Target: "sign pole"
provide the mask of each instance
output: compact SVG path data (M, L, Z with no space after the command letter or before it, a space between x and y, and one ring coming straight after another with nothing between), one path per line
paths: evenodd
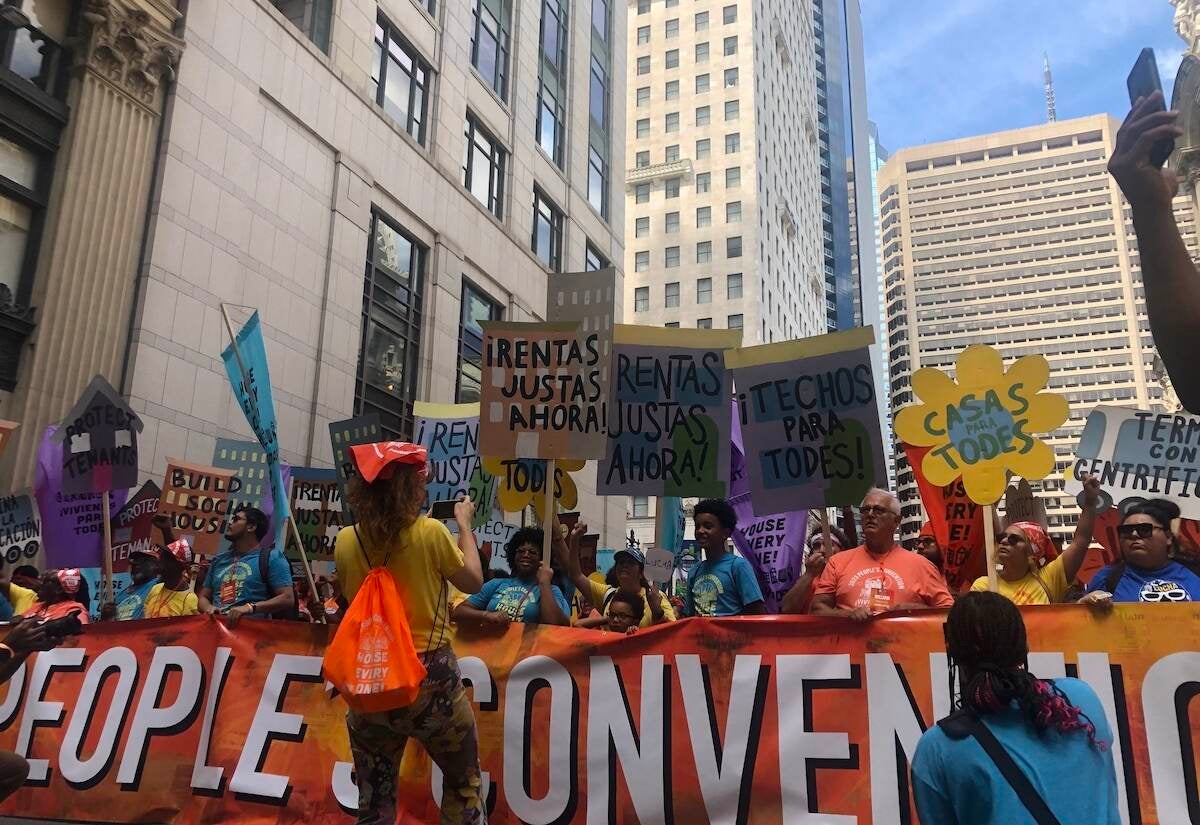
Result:
M113 590L112 547L110 515L110 492L106 490L102 493L103 503L103 530L104 544L102 561L103 579L102 587L103 593L100 602L101 606L115 600L115 594Z
M821 509L822 533L823 540L822 549L827 559L830 557L831 547L831 528L829 512L827 508Z
M292 539L296 543L310 590L314 597L319 598L319 594L316 587L309 560L296 524L293 517L289 511L287 522L291 532ZM322 624L327 622L323 610L319 620Z
M555 481L555 459L548 459L547 466L545 501L543 520L543 531L544 535L543 550L543 563L550 567L555 511L554 487Z
M996 542L994 518L994 505L984 505L984 519L986 558L989 590L993 592L998 592L998 577L995 558L996 548Z

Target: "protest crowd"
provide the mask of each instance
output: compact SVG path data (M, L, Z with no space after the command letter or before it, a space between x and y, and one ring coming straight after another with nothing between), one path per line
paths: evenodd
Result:
M484 553L476 536L481 516L473 495L461 490L448 514L433 518L427 478L436 459L427 445L374 439L348 446L344 505L354 516L335 535L332 568L316 575L284 550L283 504L233 507L223 522L222 553L201 552L173 511L153 515L151 540L128 551L128 583L116 593L94 592L80 569L10 566L0 578L0 618L11 623L0 650L4 680L29 656L79 635L83 625L214 614L233 627L246 618L332 624L324 675L344 696L358 792L358 823L392 823L397 817L399 761L407 738L419 740L443 772L442 823L483 823L487 817L474 719L452 645L457 630L498 635L514 624L558 626L605 632L622 645L682 619L795 614L856 623L927 610L948 610L945 634L955 712L923 735L912 765L912 786L922 823L1028 821L1117 823L1110 726L1095 694L1079 679L1041 680L1030 674L1023 608L1079 603L1079 615L1105 614L1121 603L1200 602L1200 549L1181 529L1181 508L1171 499L1148 496L1114 511L1116 547L1095 543L1107 503L1101 478L1089 472L1078 476L1080 515L1072 540L1060 548L1037 520L1003 518L989 505L977 515L977 555L951 559L942 527L930 522L910 549L897 543L902 502L876 485L857 492L857 515L833 524L829 506L788 507L812 512L798 535L782 534L782 542L801 548L795 568L773 582L739 543L746 525L733 483L725 496L699 496L691 511L698 556L686 575L651 572L646 552L633 545L615 551L610 569L599 570L587 523L560 521L553 504ZM1171 180L1144 158L1154 139L1177 131L1172 113L1152 114L1143 104L1129 114L1111 168L1133 207L1155 339L1185 404L1200 411L1200 372L1187 344L1200 317L1200 280L1173 225ZM398 673L373 686L354 663L374 624L385 619ZM25 759L0 752L0 798L16 791L25 779ZM742 472L761 472L770 462L751 461L754 410L733 440ZM1067 810L1056 791L1075 776L1092 777L1095 792L1077 791ZM780 510L757 508L761 487L751 483L755 519ZM728 377L713 393L729 411ZM265 416L245 405L253 430ZM729 362L740 387L739 371L764 368ZM995 532L994 545L983 551L983 534Z

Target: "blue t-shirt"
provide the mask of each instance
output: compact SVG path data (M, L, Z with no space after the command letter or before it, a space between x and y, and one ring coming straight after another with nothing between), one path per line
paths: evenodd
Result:
M715 562L704 559L695 564L689 576L685 600L685 613L690 616L736 616L741 614L746 606L764 600L756 577L749 563L741 557L728 552Z
M524 623L538 623L540 619L540 588L535 581L529 581L514 577L489 580L485 583L480 591L468 597L465 602L476 609L508 614L513 621ZM570 608L559 587L552 583L551 588L555 602L566 616L570 617ZM517 615L518 606L522 601L521 614Z
M1143 602L1147 603L1200 602L1200 575L1174 560L1162 568L1152 571L1141 571L1126 563L1124 573L1117 583L1113 597L1114 602ZM1097 572L1088 585L1087 592L1106 589L1106 585L1112 566L1108 566Z
M219 612L238 605L265 601L273 597L277 588L292 586L292 575L290 566L281 552L271 549L268 564L270 587L260 577L259 554L263 550L256 550L242 556L237 556L231 551L214 557L204 585L212 590L212 604Z
M7 622L11 620L15 612L12 604L8 598L0 596L0 622Z
M116 620L131 620L144 618L145 599L151 589L159 583L159 579L155 578L139 585L131 584L118 594L115 601L116 607Z
M1040 734L1015 705L1004 712L983 717L985 724L1010 754L1063 825L1120 825L1116 779L1111 750L1113 737L1098 697L1086 683L1074 678L1053 680L1073 705L1083 711L1096 727L1096 740L1105 744L1104 750L1091 744L1085 732L1061 733L1052 729ZM912 763L913 790L921 825L975 825L979 823L1003 823L1007 825L1032 825L1036 822L975 738L951 739L936 725L921 735Z

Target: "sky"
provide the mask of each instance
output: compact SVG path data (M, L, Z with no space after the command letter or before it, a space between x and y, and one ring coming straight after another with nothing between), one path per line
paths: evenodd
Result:
M1125 80L1143 47L1154 47L1168 101L1184 45L1173 28L1174 9L1168 0L861 0L870 118L878 125L881 143L889 150L1037 124L1047 119L1042 77L1042 53L1048 53L1053 71L1059 120L1106 112L1122 120L1129 107Z

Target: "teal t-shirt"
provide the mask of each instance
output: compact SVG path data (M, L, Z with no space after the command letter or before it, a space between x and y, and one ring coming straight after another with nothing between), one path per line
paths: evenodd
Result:
M265 552L260 549L239 557L230 552L223 553L213 559L204 585L212 590L212 602L217 611L221 611L238 605L265 601L273 597L277 588L292 586L291 568L281 552L271 549L268 563L269 585L260 577L259 552Z
M538 623L540 618L540 589L535 581L529 581L514 577L489 580L485 583L480 591L468 597L466 603L477 609L508 614L513 621L525 623ZM556 603L566 616L570 616L570 608L558 585L550 585Z
M751 566L745 559L732 553L727 553L714 562L704 559L695 564L689 576L685 600L685 611L688 616L736 616L742 614L746 606L764 600L759 584Z
M1062 825L1121 825L1112 752L1113 736L1099 699L1089 686L1077 678L1054 679L1071 704L1083 711L1096 727L1096 739L1103 747L1092 746L1085 732L1037 731L1016 705L1002 713L985 715L983 721L1026 775ZM1003 823L1007 825L1032 825L1036 822L975 738L951 739L936 725L921 735L912 763L913 788L921 825L974 825L978 823Z
M149 581L139 585L132 584L121 591L116 598L116 620L132 620L144 618L145 599L151 589L158 583L160 579L154 578Z

